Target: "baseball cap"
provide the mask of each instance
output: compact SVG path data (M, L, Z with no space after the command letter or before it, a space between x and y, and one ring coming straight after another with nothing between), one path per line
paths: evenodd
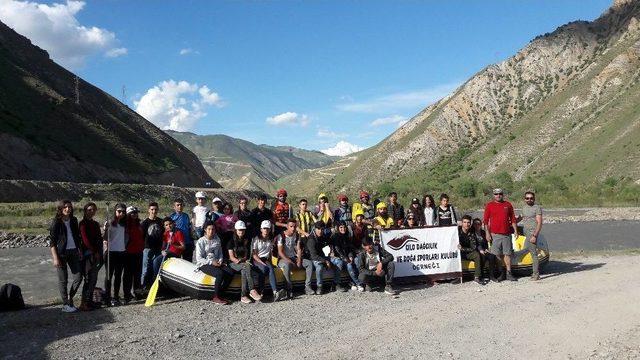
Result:
M494 190L493 188L493 193L494 195L499 194L503 194L503 190L500 188L495 188Z
M270 229L271 227L271 222L268 220L263 220L261 224L261 229Z
M246 225L244 221L240 220L239 220L235 223L234 228L237 230L246 230Z
M413 198L411 202L413 204L420 204L420 202L418 198Z
M198 191L197 193L196 191L195 198L206 198L206 194L202 191Z
M222 200L218 197L215 197L212 201L213 203L217 202L221 202L222 204Z

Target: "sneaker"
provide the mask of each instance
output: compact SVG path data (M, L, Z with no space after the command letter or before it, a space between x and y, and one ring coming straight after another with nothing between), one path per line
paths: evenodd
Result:
M494 277L490 277L489 281L492 282L498 283L502 281L501 279Z
M309 286L306 286L305 289L305 294L308 295L314 295L315 293L313 289Z
M531 276L531 280L533 281L537 281L540 280L540 275L538 274L534 274Z
M262 295L260 295L260 293L254 289L250 291L249 295L252 299L256 301L260 301L262 299Z
M315 292L316 295L323 295L325 293L322 286L318 286Z
M358 286L354 285L351 285L351 289L352 291L356 291L358 290Z
M475 282L481 285L485 285L485 282L479 278L474 278L474 282Z
M274 302L280 301L286 298L287 296L287 291L284 289L280 289L282 290L277 291L274 296Z
M357 291L362 292L366 291L365 290L365 287L362 285L358 285L356 286L357 290Z
M117 298L113 298L115 299L111 299L110 304L110 306L114 307L119 306L121 306L122 305L119 299Z
M68 305L66 304L62 306L62 312L67 313L73 313L78 311L78 309L72 305Z
M330 288L330 292L335 292L337 287L336 286L335 284L331 284Z
M517 281L517 278L513 276L511 272L507 272L506 276L506 280L513 281Z
M240 299L241 302L245 304L249 304L253 302L252 301L249 297L246 296L242 296Z
M385 294L392 295L397 295L397 291L391 287L393 286L387 285L384 290Z
M349 287L347 286L340 286L340 290L343 292L347 292L349 291Z
M228 301L216 295L212 298L212 302L216 304L223 305L228 305L229 303Z

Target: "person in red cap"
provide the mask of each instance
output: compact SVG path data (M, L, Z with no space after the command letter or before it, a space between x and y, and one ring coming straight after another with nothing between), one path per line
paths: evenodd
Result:
M372 221L375 216L375 211L374 207L370 202L370 195L365 191L360 191L360 202L354 202L352 209L352 220L355 221L356 214L360 213L364 215L363 223L371 225Z
M272 207L273 217L273 221L275 226L274 235L276 236L285 230L287 226L287 220L293 217L292 209L287 201L286 203L288 192L284 189L279 189L276 195L277 199Z
M348 203L348 198L345 194L338 195L339 206L334 212L333 218L337 225L340 221L344 221L349 229L353 228L352 227L353 221L351 208Z

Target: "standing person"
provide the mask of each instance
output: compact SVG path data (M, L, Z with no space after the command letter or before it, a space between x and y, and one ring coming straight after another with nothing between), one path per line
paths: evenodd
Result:
M93 302L93 292L97 283L99 271L102 265L102 236L99 223L93 219L97 211L97 204L90 202L84 206L83 218L79 224L79 230L82 241L81 245L82 255L82 269L84 273L84 280L81 303L79 310L83 311L92 310L100 307L100 305Z
M163 225L165 230L163 236L162 249L161 254L153 259L154 272L153 277L156 278L162 265L163 261L169 258L180 258L182 255L185 248L184 237L183 233L175 225L175 223L171 217L165 217L163 220Z
M355 222L353 226L353 246L355 251L357 252L361 249L362 243L370 234L370 226L364 222L364 216L361 212L355 215Z
M275 273L272 262L272 257L274 242L271 236L271 230L272 226L270 220L263 220L260 226L260 233L253 238L252 245L253 263L258 272L259 292L264 297L264 289L265 277L269 278L270 286L274 296L274 301L279 301L287 297L287 292L283 289L278 290Z
M345 194L338 195L339 206L334 212L333 216L334 222L338 222L343 221L345 222L350 233L352 231L352 227L354 219L353 220L352 214L351 207L348 202L348 198Z
M58 202L56 215L52 221L49 230L50 235L48 241L54 266L57 270L59 290L63 304L62 308L62 312L70 313L78 311L73 302L73 298L82 282L83 273L81 267L81 263L82 255L80 246L81 242L80 238L78 220L73 214L73 206L70 200L63 200ZM72 277L72 283L69 289L67 289L68 281L68 271L71 271Z
M182 258L190 262L193 262L194 241L191 236L191 222L189 216L183 211L184 203L182 199L176 199L174 202L174 212L170 216L174 222L175 227L182 232L185 247L182 253Z
M144 235L139 217L139 211L137 207L133 206L129 206L126 211L127 221L127 231L129 235L129 240L126 247L126 254L123 283L124 299L125 304L129 303L134 296L136 300L142 299L142 289L141 280L144 245ZM131 292L133 287L133 296Z
M375 244L368 239L363 242L363 251L358 255L359 273L359 279L363 286L363 290L368 286L372 290L371 285L375 282L385 282L385 293L391 295L397 294L393 286L393 281L395 266L393 255L386 251L379 244Z
M241 303L252 303L251 299L259 302L262 298L254 287L251 259L251 240L246 234L246 226L243 221L239 220L234 225L235 230L232 242L229 246L228 252L229 262L229 267L236 273L241 273Z
M105 221L103 239L108 253L105 255L108 272L105 277L105 288L106 296L105 301L112 306L117 306L121 305L119 292L126 260L126 249L129 238L126 219L126 204L119 203L115 205L113 219ZM113 294L110 290L113 283Z
M252 235L256 236L260 233L260 229L258 228L265 220L269 220L270 225L273 218L273 213L270 209L266 207L267 196L263 194L258 197L257 206L251 212L251 223L253 224Z
M144 289L148 291L154 281L153 274L153 259L161 255L164 231L163 219L158 216L159 207L157 202L150 202L148 205L148 217L142 221L141 226L144 238L144 245L142 265L141 282Z
M235 224L238 220L234 214L232 205L229 203L223 204L223 215L216 220L215 225L217 234L220 238L224 253L225 260L228 260L228 249L230 248L230 244L233 240L234 228Z
M247 230L247 236L252 236L252 229L254 226L252 223L251 212L248 208L248 199L244 196L239 199L238 208L234 213L238 220L240 220L244 222L246 226ZM255 226L259 226L261 224L256 224Z
M435 203L432 195L426 194L423 199L423 203L424 225L427 226L435 226L436 222L436 218Z
M418 198L413 198L409 207L407 210L407 216L409 212L413 214L415 218L416 226L425 226L425 222L424 211L423 207L422 207Z
M215 223L219 217L223 216L222 208L223 210L223 201L218 197L214 197L212 200L212 207L208 213L206 214L206 218L210 221Z
M197 205L193 207L192 212L192 224L196 237L199 238L203 236L204 232L202 227L207 217L209 210L206 206L206 195L203 191L198 191L195 195Z
M311 211L308 210L308 201L304 198L299 201L299 209L296 215L297 225L298 223L297 230L301 237L306 238L310 235L314 224L317 220Z
M205 230L205 235L198 240L195 251L196 253L196 267L202 272L215 278L214 289L214 296L212 300L215 304L226 305L230 302L219 295L231 281L233 270L229 269L225 264L222 245L220 238L216 234L215 224L207 220L203 226Z
M397 201L398 197L396 192L391 192L388 196L389 202L388 206L388 210L390 215L393 219L394 225L399 226L403 223L405 215L404 207Z
M373 220L373 226L376 231L374 233L374 243L380 243L381 239L381 231L385 229L390 229L395 226L394 220L388 213L387 206L385 202L380 202L376 205L377 215Z
M449 196L443 192L440 197L440 205L435 209L435 213L436 217L435 224L438 226L452 226L458 224L455 208L449 203Z
M358 278L358 270L354 262L356 254L353 245L352 237L347 230L347 225L345 221L338 222L337 231L331 237L332 252L331 255L331 261L334 265L336 269L336 274L334 276L340 276L337 269L338 267L341 271L346 266L348 272L352 282L352 289L357 290L361 287L361 283ZM338 259L342 262L341 266L338 261L333 259ZM341 290L347 291L346 286Z
M300 269L304 268L306 276L305 281L305 293L312 296L314 293L310 286L313 273L313 264L311 260L303 259L303 245L297 230L297 224L296 220L292 218L287 220L286 225L286 230L279 234L275 238L279 258L278 267L282 269L286 284L287 297L291 299L293 295L293 286L291 278L291 272L295 269Z
M370 195L365 191L360 191L359 197L361 202L355 202L352 207L352 211L353 221L355 221L356 213L363 213L363 222L370 225L372 224L372 221L375 216L375 211L374 207L370 202Z
M318 198L318 204L316 210L316 215L315 213L317 219L324 222L327 229L332 228L333 214L329 205L328 197L323 193L321 193Z
M279 189L276 194L277 198L275 203L272 207L273 215L273 222L275 226L274 232L276 236L278 235L287 228L287 220L293 217L292 209L291 209L289 204L286 201L288 195L286 189Z
M304 242L304 258L312 261L316 277L316 287L315 295L323 295L323 273L325 269L329 270L334 268L329 256L331 251L330 246L330 240L326 235L324 231L326 225L320 220L314 224L314 229L308 238L302 239ZM338 276L334 278L334 282L330 290L334 291L340 280L340 275L337 271ZM338 258L338 262L343 266L342 262ZM307 293L307 288L304 289Z
M458 228L459 240L459 244L458 246L462 259L472 261L474 262L474 281L480 285L484 285L483 278L483 270L485 262L485 256L486 250L483 246L482 241L472 227L472 218L468 215L464 215L462 218L462 224ZM493 278L493 261L489 261L489 273L491 278Z
M542 228L543 219L542 218L542 209L539 204L535 204L535 193L531 191L527 191L524 195L525 203L522 208L522 213L518 220L522 222L524 235L526 236L526 245L532 257L532 275L531 279L535 281L540 280L539 271L539 262L537 249L538 237Z
M490 252L496 256L502 256L506 267L506 279L512 281L518 280L511 274L511 256L513 252L511 237L512 229L517 238L518 232L514 210L512 204L504 199L503 189L497 188L493 190L494 200L486 204L484 212L484 222L487 235L487 239L491 244Z

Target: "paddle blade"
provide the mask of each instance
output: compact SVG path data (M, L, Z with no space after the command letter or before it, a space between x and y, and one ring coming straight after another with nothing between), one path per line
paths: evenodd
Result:
M151 287L146 300L145 303L145 307L149 307L154 305L157 293L159 286L159 275L155 280Z

